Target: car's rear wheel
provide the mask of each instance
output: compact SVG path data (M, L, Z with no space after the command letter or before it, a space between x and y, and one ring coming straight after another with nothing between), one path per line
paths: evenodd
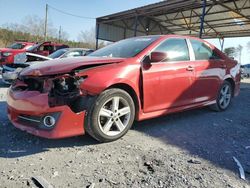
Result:
M87 112L87 119L85 125L85 130L93 137L99 141L106 142L113 141L120 138L127 133L127 132L131 127L133 123L135 115L135 108L133 100L129 94L123 90L119 89L110 89L101 93L92 106Z
M226 81L225 80L221 87L219 93L218 92L216 103L210 106L212 110L218 111L222 111L226 110L229 106L230 105L233 94L232 86L230 82Z

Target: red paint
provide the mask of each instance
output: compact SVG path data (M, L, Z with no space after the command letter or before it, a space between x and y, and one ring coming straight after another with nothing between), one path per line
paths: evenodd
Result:
M220 60L213 59L196 61L194 60L178 62L172 62L146 63L142 62L145 56L149 54L155 47L168 38L185 38L189 39L193 37L169 35L161 37L133 58L100 58L86 57L70 59L57 60L53 60L48 63L37 64L26 69L21 74L21 76L32 76L34 77L68 73L81 66L89 67L79 72L74 76L87 76L86 80L79 86L83 95L97 95L106 89L112 87L120 87L121 85L129 87L137 95L133 98L138 101L138 110L136 119L141 120L160 116L166 114L209 105L214 103L218 92L221 85L225 79L231 79L235 84L234 92L235 96L239 94L240 75L239 66L236 61L229 58L213 46L206 42L206 44L220 56ZM13 91L9 90L7 99L10 121L17 127L36 135L49 138L59 138L77 135L84 134L84 117L86 112L74 113L67 105L54 107L52 108L48 106L48 93L41 93L37 91ZM16 118L18 114L38 115L44 114L49 112L60 112L62 113L57 123L55 128L49 131L41 131L16 122ZM193 38L197 40L204 41L199 39ZM19 84L23 84L21 80Z
M48 96L45 94L41 94L35 91L31 92L15 92L8 91L8 95L7 99L8 103L8 116L14 126L22 130L30 133L35 135L47 138L61 138L79 135L83 134L84 132L83 126L85 113L84 112L76 113L72 112L68 106L63 106L51 108L48 105ZM51 112L61 112L60 118L56 124L55 128L49 131L45 130L38 129L35 127L23 125L19 123L17 119L18 115L26 114L31 115L42 116Z
M21 49L2 48L0 48L0 64L4 64L3 65L7 64L11 64L15 61L14 60L15 55L26 52L28 52L42 55L47 56L55 51L59 48L68 48L68 46L63 44L52 42L46 42L39 44L40 45L34 43L28 42L17 42L23 45L23 48ZM41 49L47 46L51 46L52 48L52 50L50 51ZM31 50L26 49L34 45L37 45L37 47ZM7 52L12 54L11 55L6 57L3 54Z

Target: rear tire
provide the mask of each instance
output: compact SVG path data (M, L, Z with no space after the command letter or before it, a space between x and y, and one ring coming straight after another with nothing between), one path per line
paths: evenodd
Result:
M129 94L123 90L119 89L109 89L102 92L93 103L91 107L87 111L87 115L85 123L85 129L87 133L97 140L101 142L108 142L116 140L124 136L131 127L133 123L135 116L135 108L133 100Z
M216 103L210 106L209 105L210 109L211 109L215 111L224 111L230 106L232 97L233 96L233 92L231 83L227 81L224 81L224 82L221 87L217 95Z

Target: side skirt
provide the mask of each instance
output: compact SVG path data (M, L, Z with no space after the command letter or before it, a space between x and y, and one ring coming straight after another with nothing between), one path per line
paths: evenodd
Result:
M217 100L211 100L213 101L208 101L196 104L192 104L190 105L184 106L173 108L161 110L147 113L146 113L141 112L143 111L139 112L138 122L139 121L152 118L158 117L164 115L166 115L172 113L180 112L192 109L199 108L211 105L217 102L215 101Z

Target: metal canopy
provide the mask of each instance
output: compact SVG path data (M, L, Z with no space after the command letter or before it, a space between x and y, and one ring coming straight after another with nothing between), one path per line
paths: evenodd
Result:
M250 36L250 0L167 0L161 2L121 12L97 18L96 21L96 38L108 41L117 41L128 37L145 35L164 34L169 34L190 35L202 38L220 38L233 37Z

